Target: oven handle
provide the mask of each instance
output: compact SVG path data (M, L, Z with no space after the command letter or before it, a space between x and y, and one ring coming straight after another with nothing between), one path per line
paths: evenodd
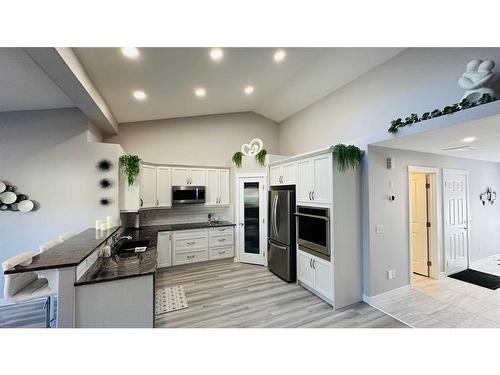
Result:
M312 218L322 219L326 221L329 221L329 217L327 216L323 216L315 215L300 213L294 213L295 216L311 217Z

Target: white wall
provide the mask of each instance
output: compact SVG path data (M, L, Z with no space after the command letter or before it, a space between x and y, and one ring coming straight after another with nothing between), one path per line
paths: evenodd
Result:
M460 101L464 91L458 85L458 79L465 70L465 64L473 58L492 59L500 65L500 48L409 48L357 79L294 115L280 124L280 154L296 154L328 146L340 142L356 144L361 147L390 137L387 131L393 119L406 116L413 112L422 113ZM496 66L495 71L500 73L500 66Z
M41 205L38 210L29 213L9 212L0 212L0 262L18 253L31 250L37 252L38 245L48 240L54 239L66 231L81 231L94 226L96 218L104 218L110 214L118 220L117 185L106 191L98 187L99 179L106 176L116 183L118 175L117 152L117 145L88 142L88 120L78 109L64 109L62 110L31 111L0 113L0 180L6 181L16 186L18 191L26 194ZM103 158L114 160L113 172L106 173L98 172L95 167L96 162ZM110 197L115 201L111 206L102 207L99 202L100 197ZM0 277L0 289L3 290L3 277Z
M370 238L370 262L369 277L372 296L409 284L408 270L409 266L409 237L408 218L409 214L408 193L408 165L429 167L465 169L469 171L470 229L470 256L472 261L480 259L500 252L500 236L498 232L500 225L500 204L483 206L479 198L480 193L484 192L489 185L500 192L500 164L453 157L373 146L369 146L368 153L369 204ZM395 168L391 170L386 169L386 157L395 158ZM396 269L396 279L387 280L388 269ZM384 224L384 234L375 234L376 224ZM387 199L388 195L395 195L395 201L391 202ZM389 180L394 182L394 189L389 189Z
M145 161L161 163L225 166L231 166L231 158L235 151L239 151L242 144L247 142L256 137L263 139L265 149L270 153L277 153L278 147L278 125L273 121L251 112L202 116L120 124L119 128L120 134L106 139L107 142L120 143L127 153L137 154Z

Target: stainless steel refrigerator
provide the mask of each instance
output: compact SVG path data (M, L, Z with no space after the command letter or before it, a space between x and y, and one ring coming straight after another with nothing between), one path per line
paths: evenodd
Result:
M295 220L294 216L295 210L295 186L283 186L281 187L272 187L269 193L269 216L268 221L269 225L268 232L268 269L281 278L288 282L292 282L296 281L296 243Z

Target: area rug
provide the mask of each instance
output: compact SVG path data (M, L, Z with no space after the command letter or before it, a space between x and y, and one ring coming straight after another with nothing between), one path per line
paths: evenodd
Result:
M468 269L448 276L449 277L480 286L483 287L494 290L498 289L500 286L500 277L496 275L491 274L478 271L472 269Z
M155 311L156 315L170 312L178 310L187 308L188 306L187 299L182 285L174 286L175 287L161 288L156 290L155 307Z

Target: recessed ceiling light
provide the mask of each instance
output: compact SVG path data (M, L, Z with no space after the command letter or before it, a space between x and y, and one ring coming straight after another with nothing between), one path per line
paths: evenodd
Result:
M127 57L131 59L135 59L139 56L139 52L137 48L133 47L123 47L125 48L121 48L122 53Z
M476 138L474 137L467 137L463 139L462 138L462 142L470 143L475 141Z
M210 56L212 60L217 61L221 60L222 59L224 54L222 49L220 48L212 48L210 51Z
M278 49L274 54L274 58L275 62L281 62L285 59L286 55L286 52L282 49Z
M195 90L195 94L196 96L202 98L200 97L205 97L206 93L206 90L205 89L200 87Z
M138 100L142 100L146 99L147 96L144 91L138 90L137 90L133 92L133 94L134 98Z
M250 95L254 92L254 87L250 85L248 87L247 85L244 89L245 94Z

